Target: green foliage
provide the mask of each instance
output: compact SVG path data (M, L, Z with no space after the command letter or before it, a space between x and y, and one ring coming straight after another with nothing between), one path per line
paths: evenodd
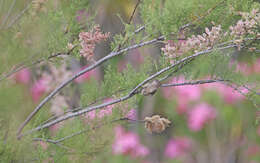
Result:
M142 18L146 26L146 32L153 35L157 35L160 33L168 36L173 33L176 33L183 26L189 23L195 24L198 27L194 29L196 30L203 29L210 26L211 22L215 22L217 25L220 24L226 29L230 26L230 23L235 22L233 10L236 11L250 11L252 4L252 0L201 0L195 1L185 0L181 1L173 0L167 0L163 1L159 0L144 0L141 6L141 10Z
M139 118L143 118L149 114L158 114L163 115L173 121L173 127L166 133L155 135L148 135L155 143L150 145L148 140L141 140L153 149L163 152L167 137L178 135L188 135L198 142L204 149L208 150L208 141L211 131L215 131L216 140L220 142L228 142L232 136L236 138L246 136L250 140L257 142L255 120L255 108L260 102L260 97L256 93L260 88L260 76L255 74L246 76L242 73L236 71L237 61L245 61L252 64L259 57L259 53L244 49L240 51L234 48L226 50L216 50L196 58L180 69L176 67L169 71L162 74L157 78L163 77L178 69L171 77L183 76L188 80L197 80L205 77L226 79L239 86L252 83L251 89L255 91L247 94L247 100L233 104L226 103L223 98L215 91L204 91L200 101L193 101L189 103L189 107L201 102L206 102L216 108L218 117L214 123L207 125L205 129L200 132L190 132L187 125L187 115L183 116L177 113L178 101L175 94L171 100L164 98L160 92L153 96L153 106L147 113L143 108L148 98L137 95L128 100L115 105L111 115L101 118L97 117L92 120L86 118L86 114L69 119L59 124L60 128L54 133L49 129L44 129L25 137L21 140L16 139L16 130L21 123L32 110L35 105L31 100L30 90L31 86L15 84L13 79L0 81L0 162L82 162L127 162L139 162L144 160L121 155L114 155L111 150L111 145L114 140L114 127L119 124L128 125L129 129L135 128L144 137L148 137L144 127L143 123L133 125L128 122L112 122L124 116L129 109L136 108L141 113ZM0 48L1 52L0 59L0 72L1 76L20 65L29 65L39 59L47 59L52 54L59 52L67 52L67 43L78 44L78 34L82 31L87 31L93 27L96 14L96 8L92 8L89 1L83 0L62 0L56 5L50 1L45 4L48 12L42 12L32 15L33 10L32 6L18 22L10 28L0 31ZM124 21L118 16L124 27L124 33L112 37L111 50L116 51L118 47L122 49L149 39L152 39L159 35L163 35L170 39L178 37L179 28L188 23L192 23L186 34L187 36L201 34L206 27L210 27L214 24L221 24L225 31L241 17L237 15L237 11L249 11L253 8L260 8L259 3L248 0L145 0L139 5L142 24L134 25ZM142 65L134 66L129 62L123 70L119 70L118 66L124 55L131 55L126 53L122 56L111 59L101 66L103 79L99 81L93 78L81 84L73 83L71 88L60 93L60 95L68 93L71 99L79 89L80 96L79 105L83 108L102 103L106 100L119 98L126 95L141 82L153 74L170 65L169 60L164 56L158 53L155 60L147 50L139 49L145 56ZM38 126L51 117L50 110L50 105L46 104L37 114L26 127L24 131ZM84 131L83 133L65 140L57 144L45 141L50 139L55 141L80 131ZM89 15L84 21L78 22L75 18L79 16L81 11ZM255 40L246 44L259 49L260 47L259 40ZM145 24L145 30L136 35L135 29ZM73 52L74 59L79 59L79 46ZM37 75L33 74L30 84L37 80ZM191 51L178 58L179 59L192 55ZM230 37L223 37L221 41L230 41ZM31 140L34 138L43 138L42 142ZM96 111L97 115L101 110L107 108L100 108ZM176 160L166 160L166 162L179 162ZM64 111L69 111L69 107Z

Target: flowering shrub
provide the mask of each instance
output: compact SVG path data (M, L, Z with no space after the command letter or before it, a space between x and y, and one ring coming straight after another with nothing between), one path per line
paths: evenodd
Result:
M199 0L189 0L175 1L171 0L101 1L75 0L59 1L35 0L31 2L15 1L0 1L0 5L4 10L0 14L0 98L0 162L68 162L147 163L160 162L165 163L178 162L189 163L226 162L230 163L260 161L259 148L260 129L259 125L260 87L259 83L260 63L260 30L260 3L253 0ZM106 40L105 44L99 44Z
M203 104L199 104L196 106L189 112L188 123L189 128L193 131L198 131L202 129L203 127L207 122L216 118L216 113L215 109L207 105L202 103Z
M123 128L119 126L115 128L115 141L112 148L113 148L114 155L115 154L120 154L129 155L132 157L142 157L147 155L148 153L149 155L149 150L144 146L141 144L140 143L139 137L134 133L129 132L125 132Z
M79 33L79 39L81 48L80 53L81 56L86 58L88 60L93 60L95 45L103 40L105 40L109 37L109 33L102 34L99 26L94 26L92 30L89 32L83 32Z
M165 156L169 157L170 158L174 158L182 156L187 152L189 152L191 150L192 144L190 139L183 137L177 137L179 138L171 139L169 140L166 146L165 152Z

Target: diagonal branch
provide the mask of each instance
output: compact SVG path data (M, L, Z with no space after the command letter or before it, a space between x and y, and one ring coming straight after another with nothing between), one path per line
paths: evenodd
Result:
M138 0L138 2L137 2L133 11L129 20L128 24L131 24L132 21L137 8L141 1L142 0Z
M13 0L13 1L9 9L8 10L7 14L2 22L0 27L2 27L0 29L4 28L5 25L11 13L11 11L12 11L17 0Z
M190 82L178 83L166 84L162 84L161 87L172 87L179 86L192 85L205 84L219 82L229 81L227 80L220 79L217 79L213 80L201 80Z
M22 16L22 15L26 14L25 13L29 8L32 1L28 2L28 3L24 9L9 23L6 28L7 30L9 28L17 22Z
M212 52L217 49L209 49L199 52L196 53L190 56L186 57L167 67L162 69L156 73L152 75L139 84L127 94L127 95L111 101L107 102L94 106L87 107L84 109L74 112L63 115L52 121L37 127L33 129L28 131L24 134L18 134L18 138L20 138L25 135L27 135L36 131L38 131L42 129L47 128L53 125L63 121L83 114L94 110L100 109L107 106L121 102L127 100L133 96L138 93L138 89L139 89L145 84L150 81L154 79L165 72L189 60L208 53ZM225 47L218 48L217 50L223 50L235 47L237 46L233 44ZM29 115L29 118L32 118L32 116L30 117ZM32 114L33 115L36 113Z
M18 130L17 135L21 135L20 134L22 130L25 126L40 109L53 97L63 88L69 84L75 79L87 72L93 69L110 59L120 55L131 50L155 43L164 39L164 38L165 37L161 36L155 39L131 46L116 52L112 52L108 55L102 58L93 64L87 67L81 71L74 75L72 77L65 81L61 84L55 89L49 95L43 99L39 105L35 108L21 125Z
M75 45L67 52L61 52L53 54L47 57L47 59L43 58L37 59L39 60L34 61L31 63L27 65L26 64L27 61L24 62L26 63L22 63L13 70L10 71L0 77L0 82L5 79L9 77L15 73L19 72L20 71L25 68L28 68L37 64L44 62L44 61L52 59L59 56L66 55L70 55L73 50L77 45Z

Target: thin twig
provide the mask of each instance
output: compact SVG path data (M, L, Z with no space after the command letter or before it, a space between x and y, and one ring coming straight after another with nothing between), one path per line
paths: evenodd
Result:
M57 142L53 140L49 139L37 138L33 138L33 141L39 141L51 143L56 145L67 150L74 150L72 149Z
M142 120L136 120L130 119L126 117L122 118L121 118L113 120L107 123L105 122L96 126L95 126L90 129L84 129L69 135L64 137L57 140L46 139L44 139L48 141L47 142L53 143L55 144L60 143L66 140L81 134L86 132L90 130L94 130L99 128L105 125L116 122L121 121L129 121L143 123L146 121ZM32 140L42 140L42 138L35 138Z
M252 103L256 108L260 108L260 105L255 103L255 102L251 97L247 96L247 93L245 93L238 89L239 88L234 86L233 87L232 82L226 82L225 84L230 87L234 89L236 91L242 95L247 99L252 102ZM243 86L241 86L244 88L247 88Z
M161 87L173 87L178 86L193 85L206 84L210 83L221 82L227 81L228 80L217 79L215 80L201 80L190 82L178 83L166 84L162 84Z
M139 27L138 29L136 29L134 33L136 34L145 29L145 26L143 26Z
M67 52L61 52L53 54L47 57L47 59L43 58L37 60L32 62L32 63L28 65L22 64L13 70L8 72L7 74L3 75L2 76L1 78L0 76L0 82L5 79L9 77L15 73L16 73L22 70L23 69L28 68L35 65L45 61L48 60L52 59L59 56L66 55L70 55L73 50L77 45L75 45Z
M66 115L61 116L53 121L47 123L41 126L39 126L33 129L28 131L24 134L19 134L18 137L19 138L23 137L22 136L30 134L36 131L38 131L42 129L47 128L53 125L63 121L83 114L91 111L95 110L114 104L124 101L130 98L139 92L136 91L143 86L145 84L151 80L154 79L163 73L181 64L186 61L199 56L212 52L217 49L208 49L200 52L198 52L190 56L186 57L167 67L163 69L152 75L139 84L127 94L127 95L117 99L107 102L94 106L86 107L86 108L76 112L66 114ZM216 50L222 50L232 48L237 46L233 44L225 47L219 48Z
M77 74L72 77L66 81L65 81L60 85L52 92L45 98L41 101L41 102L27 118L18 129L17 135L21 134L22 129L25 127L25 126L40 109L45 103L46 103L56 94L64 87L70 83L75 79L85 73L93 69L107 60L113 57L130 50L135 49L142 46L156 42L162 40L164 40L164 36L161 36L156 39L139 44L137 44L131 47L126 48L122 50L120 50L121 46L121 43L118 47L116 52L113 52L111 53L107 56L103 58L102 58L94 64L84 69ZM191 25L189 24L187 24L181 27L181 29L183 29ZM148 44L145 44L146 43Z
M95 100L92 102L86 105L89 106L93 105L108 98L113 96L118 93L127 90L125 89L121 89L116 91L113 92L113 94L112 92L110 96L103 97ZM75 112L83 109L83 107L79 107L71 109L70 109L65 112L65 114L71 112ZM55 119L59 117L55 115L51 117L45 121L40 124L39 126L49 122L50 121L54 120Z
M190 23L186 24L186 25L181 27L180 30L182 30L190 26L195 22L197 22L201 20L207 16L220 5L226 1L227 0L224 0L220 2L211 8L207 10L207 12L202 16L197 18L193 21Z
M137 4L136 4L134 9L129 20L129 23L127 24L131 24L131 22L133 18L137 8L141 1L142 0L138 0Z
M35 108L21 125L18 130L17 135L21 135L20 134L22 130L25 126L32 118L42 107L46 103L63 88L70 83L75 79L87 72L93 69L110 59L120 55L131 50L135 50L134 49L155 43L158 41L162 40L165 38L162 36L158 37L158 38L148 41L128 47L117 52L112 52L108 55L102 58L93 64L87 67L76 74L72 76L72 77L65 81L61 84L53 91L46 97L42 100L40 104Z
M11 12L12 11L17 0L13 0L13 1L9 9L8 10L7 14L1 24L1 30L3 28L6 23L9 16L10 16Z
M195 59L192 59L188 60L179 65L178 68L177 68L173 71L164 77L158 80L161 82L167 79L172 76L172 74L176 73L177 72L181 69L186 65L194 60Z
M24 9L9 23L6 28L7 30L9 28L17 22L22 16L29 8L32 1L28 2L28 3Z

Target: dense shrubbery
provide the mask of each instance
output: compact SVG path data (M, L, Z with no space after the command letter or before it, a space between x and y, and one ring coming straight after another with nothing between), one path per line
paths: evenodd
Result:
M33 2L0 0L0 113L0 162L152 162L197 162L202 163L213 162L217 163L228 162L260 162L260 155L260 70L260 3L252 0L138 0L134 1L122 0L93 1L79 0L33 0Z

